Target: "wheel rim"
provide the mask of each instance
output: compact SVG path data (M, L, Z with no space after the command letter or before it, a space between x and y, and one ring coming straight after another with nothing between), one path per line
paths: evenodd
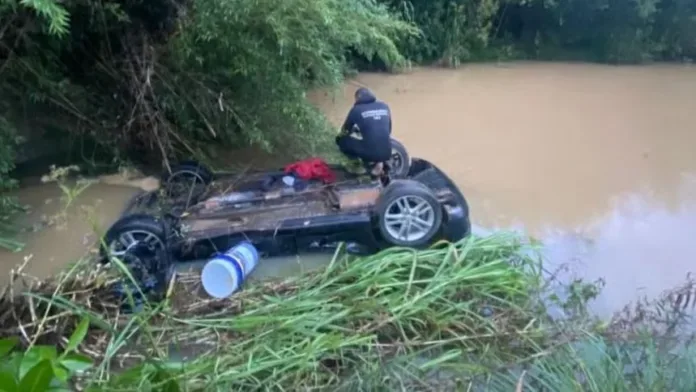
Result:
M109 252L111 257L118 257L122 256L135 245L139 243L144 243L157 250L164 249L164 245L158 236L148 231L140 230L130 230L122 233L114 240L109 244Z
M201 175L198 172L185 170L183 171L177 171L171 175L167 182L167 191L168 197L177 200L182 197L186 197L186 205L188 206L192 199L197 196L196 187L205 185L205 181Z
M403 165L403 159L401 155L396 149L392 149L392 152L390 160L390 165L392 169L393 172L398 173L400 172Z
M385 228L389 235L398 240L409 242L417 241L427 236L435 224L435 212L431 204L423 198L418 196L403 196L390 203L384 216Z

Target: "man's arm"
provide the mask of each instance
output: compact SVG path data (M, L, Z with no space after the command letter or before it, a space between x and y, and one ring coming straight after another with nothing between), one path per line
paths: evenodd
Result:
M351 108L340 130L339 134L335 137L336 144L340 146L341 139L344 139L350 137L354 130L355 124L355 108Z
M353 110L354 109L351 109L348 114L345 120L341 129L344 133L350 133L355 125Z
M349 135L355 133L357 128L357 120L360 115L360 111L354 106L349 112L343 125L341 129L343 133Z

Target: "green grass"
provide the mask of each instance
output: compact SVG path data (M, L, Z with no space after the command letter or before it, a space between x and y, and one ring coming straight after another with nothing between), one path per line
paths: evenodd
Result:
M78 263L61 283L53 282L23 298L48 318L40 334L25 311L24 328L40 343L64 344L45 332L55 328L65 336L71 334L80 318L91 319L91 329L77 351L94 357L94 366L80 382L97 390L287 390L368 391L391 390L515 390L521 379L525 391L579 391L694 390L693 365L692 345L683 345L680 353L673 342L633 325L632 331L644 330L644 334L621 334L627 328L620 323L601 324L587 316L566 320L551 320L541 299L551 297L551 289L542 277L540 260L516 235L503 233L484 238L472 238L453 244L444 242L426 251L395 248L370 257L356 259L336 254L329 267L288 279L264 281L249 286L229 300L209 300L199 291L196 274L180 274L164 302L151 304L144 311L129 317L120 315L108 295L108 282L97 274L88 275Z

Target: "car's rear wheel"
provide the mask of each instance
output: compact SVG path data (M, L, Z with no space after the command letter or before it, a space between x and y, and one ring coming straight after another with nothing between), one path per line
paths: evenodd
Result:
M391 139L391 144L392 150L389 162L390 170L390 174L392 178L398 179L407 177L411 166L411 158L404 145L395 139Z
M162 181L166 197L170 200L177 204L185 203L185 208L196 203L200 197L205 191L207 186L213 181L214 176L212 172L202 165L193 161L188 161L171 167L171 171L165 173L162 177Z
M412 247L427 245L438 234L443 218L443 212L439 202L431 190L426 186L418 182L410 180L400 180L392 183L384 190L378 201L376 208L380 233L384 240L393 245Z
M102 256L102 262L107 263L114 257L120 258L127 254L131 249L137 245L142 244L146 245L154 251L158 251L166 249L166 229L164 223L158 218L145 214L137 214L127 216L116 222L107 232L103 239L104 242L100 248L100 252Z

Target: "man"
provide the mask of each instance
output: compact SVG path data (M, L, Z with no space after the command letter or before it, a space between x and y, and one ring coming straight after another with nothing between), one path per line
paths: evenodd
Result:
M386 103L377 100L374 94L366 88L359 88L355 93L355 102L348 115L341 129L341 133L336 138L336 142L341 152L350 158L362 160L364 164L376 164L371 171L372 175L379 176L383 169L383 164L391 158L391 132L392 126L391 113L389 107ZM351 135L357 131L361 135L361 139L356 138Z

